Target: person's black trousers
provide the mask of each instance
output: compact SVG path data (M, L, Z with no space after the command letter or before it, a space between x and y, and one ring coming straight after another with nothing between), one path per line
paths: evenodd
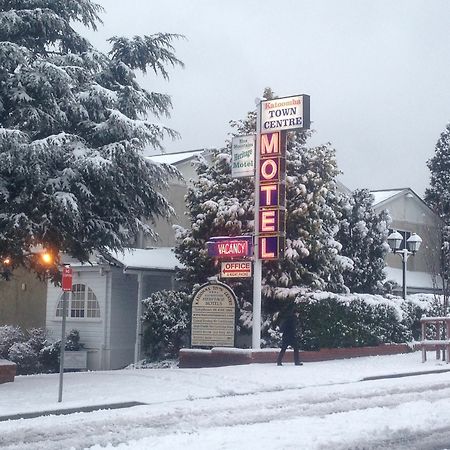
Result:
M294 353L294 361L295 365L300 365L299 351L299 347L295 344L283 343L277 359L277 365L281 365L284 355L288 346L292 346Z

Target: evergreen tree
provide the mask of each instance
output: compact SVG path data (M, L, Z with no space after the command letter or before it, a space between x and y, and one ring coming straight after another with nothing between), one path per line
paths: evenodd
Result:
M286 222L286 255L281 261L263 262L263 283L262 290L266 313L270 313L280 308L279 302L288 298L292 300L303 290L329 289L336 291L345 291L342 275L343 267L350 263L347 258L338 256L341 246L334 238L338 224L335 212L338 199L335 179L338 173L334 151L329 144L313 148L306 147L309 132L290 133L286 158L286 189L287 193ZM231 147L229 143L225 149L213 152L211 165L201 160L197 166L198 180L187 192L187 207L192 229L178 229L178 242L175 250L184 267L180 272L180 277L190 291L194 285L206 282L208 277L219 273L219 269L207 253L206 242L213 236L236 236L253 234L254 204L254 178L231 178ZM244 327L251 326L251 309L252 289L250 281L229 282L237 295L241 313L241 323ZM251 111L245 120L231 122L232 127L236 129L236 135L255 133L256 115ZM273 98L271 91L266 89L264 96L267 100Z
M429 205L442 220L443 225L440 238L440 247L441 254L439 272L434 275L439 277L442 282L442 289L444 297L443 313L445 316L448 312L448 306L450 295L450 122L441 134L435 146L435 155L426 163L431 173L430 186L425 192L425 200Z
M145 160L141 151L147 146L161 149L164 135L175 138L178 133L148 120L150 113L158 118L169 114L171 102L167 95L146 91L137 83L134 71L151 69L156 74L168 78L167 66L183 65L173 54L172 42L181 36L170 34L158 34L128 39L113 36L109 41L113 45L109 54L101 53L71 27L75 21L96 30L102 8L89 0L9 0L0 2L0 256L9 256L15 264L25 264L38 271L42 269L30 255L36 246L42 246L54 252L66 252L83 261L93 251L120 250L131 241L138 232L152 233L151 228L143 221L171 214L171 208L159 191L167 186L168 177L178 175L174 169Z
M372 207L374 199L369 190L361 189L353 192L350 196L342 195L340 203L340 211L341 215L337 239L342 246L342 254L353 261L353 269L348 271L344 272L345 283L352 293L377 293L382 291L385 275L383 271L385 264L385 256L390 251L386 242L390 218L386 210L377 215Z

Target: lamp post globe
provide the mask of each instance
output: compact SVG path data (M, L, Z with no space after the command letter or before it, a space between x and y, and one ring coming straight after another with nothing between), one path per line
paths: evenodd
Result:
M420 247L422 240L420 236L416 233L412 233L410 237L406 241L406 246L402 249L400 248L404 238L398 231L394 230L387 238L388 243L393 253L401 255L402 261L403 296L403 298L406 299L407 288L406 281L407 261L409 256L416 254Z

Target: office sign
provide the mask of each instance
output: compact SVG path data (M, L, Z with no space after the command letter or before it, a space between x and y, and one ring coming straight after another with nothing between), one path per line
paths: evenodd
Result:
M252 275L252 261L228 261L226 262L222 262L221 265L220 278L250 278Z
M252 176L254 175L255 144L255 135L247 135L245 136L239 136L232 138L232 177L234 178Z
M310 129L310 99L309 95L298 95L294 96L281 98L270 100L262 101L261 120L261 129L262 133L300 129Z

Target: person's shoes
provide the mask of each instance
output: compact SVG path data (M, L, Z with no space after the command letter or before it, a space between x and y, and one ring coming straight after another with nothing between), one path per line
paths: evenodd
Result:
M277 366L282 366L282 364L283 363L279 362L278 361Z
M304 364L301 362L299 362L294 364L297 366L300 366Z

